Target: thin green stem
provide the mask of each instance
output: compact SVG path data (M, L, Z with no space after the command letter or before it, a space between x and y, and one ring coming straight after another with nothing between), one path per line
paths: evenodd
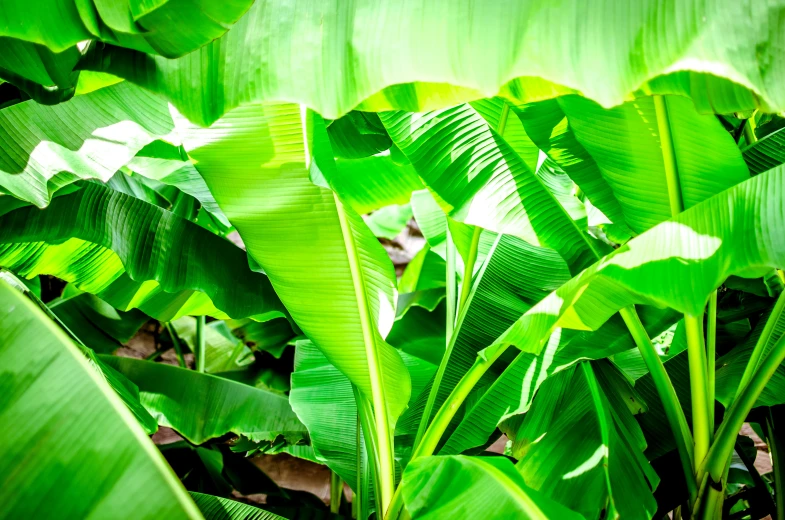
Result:
M660 358L635 310L634 306L629 306L619 311L633 338L651 375L654 384L662 403L666 418L673 433L690 496L695 496L697 489L693 465L693 457L692 438L687 421L669 376Z
M692 406L694 446L694 460L696 474L709 449L711 434L709 415L706 361L705 349L701 329L702 316L694 316L685 314L684 321L687 340Z
M656 95L653 98L660 137L661 147L668 190L671 213L674 216L678 215L684 208L681 188L679 178L675 149L669 122L667 103L662 96Z
M463 278L461 286L459 303L457 312L459 316L464 310L467 304L470 292L474 268L477 260L479 244L482 229L478 226L474 229L468 257L465 261L464 266Z
M707 383L708 388L709 420L711 439L713 441L715 416L714 415L715 389L716 353L716 325L718 294L715 289L710 296L708 305L707 322L706 347L707 369L708 380Z
M196 350L195 354L196 358L196 370L199 372L205 372L206 353L205 332L205 316L198 316L196 323L196 336L195 340L196 344Z
M729 409L724 420L717 433L715 441L712 446L706 459L705 469L716 484L720 483L722 478L723 470L732 452L737 433L739 432L749 412L752 408L768 382L785 359L785 334L776 343L769 354L762 362L750 381Z
M177 356L179 365L184 368L186 368L186 365L182 351L181 345L178 337L171 324L167 322L164 326L168 333L172 341L175 352Z
M446 333L446 340L448 346L455 327L457 297L456 254L456 249L448 224L446 236Z
M330 492L330 509L331 513L337 514L340 508L343 491L343 482L340 476L333 471L331 471Z

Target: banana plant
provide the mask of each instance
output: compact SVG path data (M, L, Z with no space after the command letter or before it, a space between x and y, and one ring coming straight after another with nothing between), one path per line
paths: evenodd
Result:
M2 501L11 516L277 518L329 515L375 518L700 518L785 517L781 407L785 404L785 240L785 183L783 59L774 37L783 31L780 0L761 6L738 1L614 4L597 1L514 5L416 1L405 5L237 0L224 4L92 0L87 2L7 3L0 22L0 183L0 344L6 400L2 401ZM283 452L329 467L330 504L278 487L241 456ZM775 467L761 476L741 427L747 422L765 442ZM156 349L143 360L125 357L141 326L155 337ZM163 426L183 440L159 448L147 437ZM53 298L34 283L56 279L69 284ZM230 498L265 493L261 509ZM391 260L412 243L418 244L409 261ZM172 347L178 367L162 356Z

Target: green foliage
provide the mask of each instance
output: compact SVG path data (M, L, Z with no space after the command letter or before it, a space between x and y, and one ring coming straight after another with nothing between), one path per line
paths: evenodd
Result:
M280 488L241 455L289 453L327 467L352 489L356 518L603 518L718 518L785 514L781 443L776 434L783 397L785 250L785 165L783 58L775 36L783 31L781 0L755 6L729 0L619 3L573 0L552 4L448 1L415 3L161 0L11 2L0 13L0 337L3 435L0 498L12 516L199 517L232 518L330 517L319 499ZM744 421L761 426L774 462L773 478L758 475L738 431ZM160 425L174 430L185 440L157 448L147 439ZM265 493L269 512L229 499ZM503 457L484 452L504 432L507 443Z

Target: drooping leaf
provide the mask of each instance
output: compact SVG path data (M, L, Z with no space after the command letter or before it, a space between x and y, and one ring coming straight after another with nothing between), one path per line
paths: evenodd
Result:
M305 429L292 410L286 397L229 380L179 367L142 360L102 355L101 360L119 371L139 387L142 403L158 421L160 425L170 427L194 444L200 444L228 433L243 436L255 442L273 441L280 437L293 444L304 438Z
M631 5L575 0L554 5L521 3L477 6L464 0L433 3L421 1L396 10L385 4L310 4L294 10L279 2L257 2L225 36L176 61L118 48L108 48L96 66L162 93L193 121L207 125L235 107L252 102L283 100L301 103L329 118L337 118L361 104L362 110L433 110L501 93L517 101L535 101L577 91L607 107L623 103L635 89L692 96L701 109L725 113L764 106L775 111L785 109L785 92L774 71L782 67L782 57L769 38L779 22L771 22L772 8L753 9L732 0L723 0L707 4L691 1L665 6L650 0Z
M577 96L567 96L558 100L558 105L569 121L569 126L579 144L597 165L586 185L604 185L595 177L599 175L609 186L624 215L623 223L636 233L640 233L671 217L666 177L653 99L649 97L640 98L612 109L605 109L593 102ZM736 144L713 115L699 115L689 99L678 96L666 96L665 100L678 169L679 186L684 207L688 208L750 177ZM594 204L605 212L605 205L600 204L605 197L604 193ZM595 194L587 189L586 193L592 201ZM589 176L588 170L581 175Z
M84 358L68 337L31 302L0 280L0 313L3 332L0 336L0 356L4 374L2 381L4 400L0 410L0 423L4 424L1 461L0 494L5 515L21 518L106 516L115 518L157 516L172 518L200 518L199 513L172 472L126 407Z
M290 393L290 400L292 408L308 429L316 457L344 480L355 492L359 491L357 468L357 449L365 449L363 443L357 444L359 424L354 394L351 383L310 341L299 341L296 347L295 370L292 376L292 389Z
M39 103L52 105L71 98L74 94L79 73L73 71L81 56L77 47L71 47L60 53L53 52L48 48L42 45L6 37L0 37L0 44L4 51L0 59L0 77L17 87Z
M551 335L545 348L537 355L521 351L487 388L477 388L472 396L471 403L467 402L463 415L458 418L459 422L439 451L440 454L455 454L482 445L503 421L514 420L513 416L527 412L541 385L549 378L585 359L599 359L634 348L634 342L621 318L615 316L596 331L557 330ZM678 319L678 314L669 310L661 310L648 307L639 307L638 311L644 326L651 335L655 336ZM653 393L653 399L660 399Z
M64 331L93 368L117 395L128 408L147 434L151 435L157 431L157 425L153 417L145 410L140 401L138 388L130 381L121 374L101 361L97 356L95 352L85 341L96 340L97 333L88 326L87 330L78 328L73 330L32 291L24 285L23 281L8 271L0 269L0 278L24 294L40 309L44 311L45 315Z
M410 463L403 475L402 485L406 507L414 520L447 518L464 519L482 518L495 519L522 518L541 520L552 518L577 519L581 516L529 487L510 461L502 457L437 456L417 459Z
M73 283L80 289L95 294L120 310L139 308L150 316L167 321L186 314L208 314L219 317L282 316L285 311L266 276L250 271L245 253L229 242L165 210L89 181L73 193L59 197L44 211L31 207L23 207L0 217L0 264L26 277L44 273L54 275Z

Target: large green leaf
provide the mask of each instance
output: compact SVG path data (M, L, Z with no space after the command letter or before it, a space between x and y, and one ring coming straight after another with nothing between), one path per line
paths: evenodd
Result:
M171 58L188 53L224 34L232 23L242 16L251 4L250 0L234 0L217 4L205 3L197 0L148 2L143 0L128 0L118 1L96 0L89 2L50 0L39 2L32 6L22 0L12 0L4 4L3 12L0 16L0 34L27 41L45 45L55 51L60 52L82 41L95 38L148 52L154 52Z
M701 108L726 113L763 104L776 111L785 108L785 89L775 73L783 68L783 59L772 39L782 23L771 15L781 6L777 0L756 9L733 0L687 1L664 5L654 0L644 0L634 4L573 0L557 3L476 4L467 0L454 0L435 3L422 0L402 5L360 1L345 3L315 2L292 9L287 2L259 2L223 37L176 61L111 47L97 66L162 93L193 121L207 125L235 107L252 102L285 100L304 104L331 119L346 113L364 101L363 110L403 109L412 111L431 110L498 94L530 102L574 91L557 85L570 87L605 106L617 105L642 86L661 92L691 95Z
M614 220L615 223L625 223L636 233L640 233L671 217L666 177L653 98L643 97L611 109L605 109L590 100L576 96L566 96L558 100L559 114L565 114L578 143L572 143L575 151L571 155L578 157L587 152L596 166L589 171L587 167L579 176L572 178L577 181L590 177L579 186L586 186L586 192L592 202L604 212L614 210L615 206L603 203L606 198L605 192L596 195L595 186L608 186L624 215L624 221ZM730 135L713 115L699 115L690 100L679 96L666 96L665 100L678 169L680 191L684 207L688 208L748 178L749 174L737 146ZM560 124L559 118L548 115L552 122ZM588 167L592 161L586 160L582 164Z
M191 496L206 520L287 520L283 517L250 505L228 499L196 492L190 492Z
M68 334L70 338L95 370L116 393L142 426L147 434L156 433L157 425L153 417L145 410L140 401L138 387L122 375L101 361L97 356L94 350L86 342L98 342L97 348L100 352L102 338L98 336L102 333L95 329L93 324L82 323L88 321L82 316L77 317L71 314L71 318L76 318L80 323L75 323L61 320L59 315L45 305L33 291L24 286L24 282L8 271L0 269L0 278L24 294L43 311L53 321ZM111 324L107 324L110 331L114 329ZM73 330L69 327L73 325L78 325ZM105 323L105 319L98 318Z
M413 519L473 519L477 518L496 519L523 518L535 520L544 520L552 518L580 520L581 516L529 487L510 461L502 457L490 457L440 456L416 459L407 468L402 478L403 494L406 506Z
M0 454L0 497L5 515L16 518L95 517L130 518L158 517L175 518L200 518L199 513L172 472L126 407L89 364L70 339L31 302L4 282L0 280L0 329L0 364L3 368L2 391L5 398L0 406L0 423L4 424Z
M574 368L561 372L544 383L520 427L513 432L514 453L520 461L517 466L527 484L552 499L580 513L586 518L651 518L658 507L651 493L659 480L642 454L646 444L642 433L629 408L635 404L615 391L611 381L600 381L609 378L620 379L620 383L631 388L621 375L607 366L583 363Z
M250 271L246 254L231 243L172 213L93 182L85 182L76 192L56 198L45 211L32 207L23 207L0 217L0 264L26 277L44 273L57 276L123 310L137 307L155 318L168 321L184 314L206 314L239 318L251 316L268 317L281 316L286 312L265 275Z
M664 222L637 237L604 258L537 304L504 333L491 348L503 348L512 344L526 352L539 352L552 331L557 327L581 330L596 329L619 309L634 303L654 304L661 307L669 306L680 312L696 315L702 312L709 295L730 275L759 276L771 268L785 266L785 245L778 230L785 224L785 214L781 211L785 181L785 169L779 167L742 183L692 207L671 221Z
M161 425L171 427L195 445L231 433L244 436L254 442L273 441L281 437L292 444L304 439L305 429L292 410L286 397L237 382L179 367L142 360L102 355L101 360L119 371L138 386L142 403Z
M331 191L311 182L309 164L316 178L329 178L336 172L332 152L321 118L291 104L247 105L235 110L208 129L199 128L178 115L176 123L185 147L226 215L239 232L251 257L261 265L297 324L335 366L344 373L377 408L386 407L390 429L409 401L409 376L398 352L384 341L395 315L393 297L395 278L393 267L386 253L360 217ZM311 152L316 158L311 165Z
M514 150L474 108L467 104L444 110L422 114L395 112L383 114L381 118L394 141L409 158L426 184L443 200L452 218L497 232L518 236L531 243L553 248L563 256L575 274L595 261L599 255L598 247L576 224L556 199L542 179L534 173Z
M53 192L65 185L80 179L96 178L107 182L121 166L129 162L140 149L158 138L177 142L172 121L165 101L125 82L74 99L69 102L52 107L40 105L32 101L19 104L0 110L0 189L44 208L50 201Z

